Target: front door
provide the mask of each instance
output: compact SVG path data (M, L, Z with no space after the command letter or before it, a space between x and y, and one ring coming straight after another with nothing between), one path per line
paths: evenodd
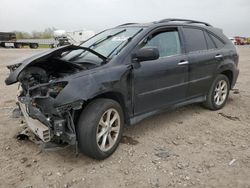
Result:
M160 58L156 60L141 62L133 69L134 81L134 111L135 115L137 115L148 112L160 109L179 102L185 99L187 90L188 82L188 64L186 55L182 54L181 42L179 33L177 28L166 28L168 29L153 32L144 39L138 46L138 48L150 47L154 47L159 48Z

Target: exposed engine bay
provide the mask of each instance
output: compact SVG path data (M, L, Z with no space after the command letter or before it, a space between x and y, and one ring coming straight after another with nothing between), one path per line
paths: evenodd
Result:
M86 70L92 69L101 65L99 62L92 59L82 58L82 55L88 50L84 49L77 49L71 46L69 49L66 48L55 52L30 61L25 65L26 62L8 66L11 72L9 78L6 79L6 84L11 84L19 81L19 88L18 99L19 107L24 116L29 128L38 137L45 143L54 142L52 143L64 144L66 143L71 145L76 144L76 139L75 122L77 118L77 111L82 108L83 102L81 101L76 101L68 105L60 106L55 105L56 102L56 98L68 83L64 78ZM15 75L14 73L19 71L19 73Z
M23 88L23 89L27 90L27 89L37 85L42 84L49 83L59 78L62 78L66 76L71 75L78 72L89 69L96 66L94 64L86 63L76 64L65 61L58 58L54 58L52 59L51 59L39 62L32 66L30 66L24 69L20 74L18 78L18 80L21 84Z

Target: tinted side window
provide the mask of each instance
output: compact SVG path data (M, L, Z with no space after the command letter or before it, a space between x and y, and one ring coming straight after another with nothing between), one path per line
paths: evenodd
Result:
M205 38L204 33L202 30L194 28L185 28L184 26L183 30L185 38L187 51L190 52L204 50L208 49L207 48L206 42Z
M207 43L208 50L209 49L216 49L216 45L215 44L211 38L208 34L207 32L204 32Z
M145 41L141 44L141 48L148 47L154 47L158 48L160 55L160 57L162 57L179 54L181 53L181 48L179 36L178 31L174 30L175 31L171 30L172 31L163 31L165 32L156 33L151 36Z
M218 48L222 48L224 45L224 43L219 39L213 35L209 34L211 36L217 47Z

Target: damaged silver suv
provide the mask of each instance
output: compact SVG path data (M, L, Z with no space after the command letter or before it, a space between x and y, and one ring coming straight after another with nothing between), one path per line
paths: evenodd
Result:
M215 110L222 108L226 103L230 89L234 86L238 76L238 55L234 46L224 35L221 30L213 27L207 23L192 20L174 19L166 19L160 21L144 24L127 23L101 32L79 46L70 45L50 50L29 58L17 64L9 66L10 74L6 81L7 85L19 82L21 87L18 96L18 104L26 120L29 129L45 143L51 143L76 145L82 153L97 159L104 159L112 154L116 149L120 141L124 125L132 125L147 117L167 109L193 103L203 103L208 109Z

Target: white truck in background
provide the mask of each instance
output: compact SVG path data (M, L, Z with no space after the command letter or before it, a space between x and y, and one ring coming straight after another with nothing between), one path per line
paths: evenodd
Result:
M55 30L53 34L55 41L54 43L50 45L51 47L52 48L53 48L65 45L72 44L78 45L83 42L95 35L95 32L90 30L85 30L71 31L59 30Z

